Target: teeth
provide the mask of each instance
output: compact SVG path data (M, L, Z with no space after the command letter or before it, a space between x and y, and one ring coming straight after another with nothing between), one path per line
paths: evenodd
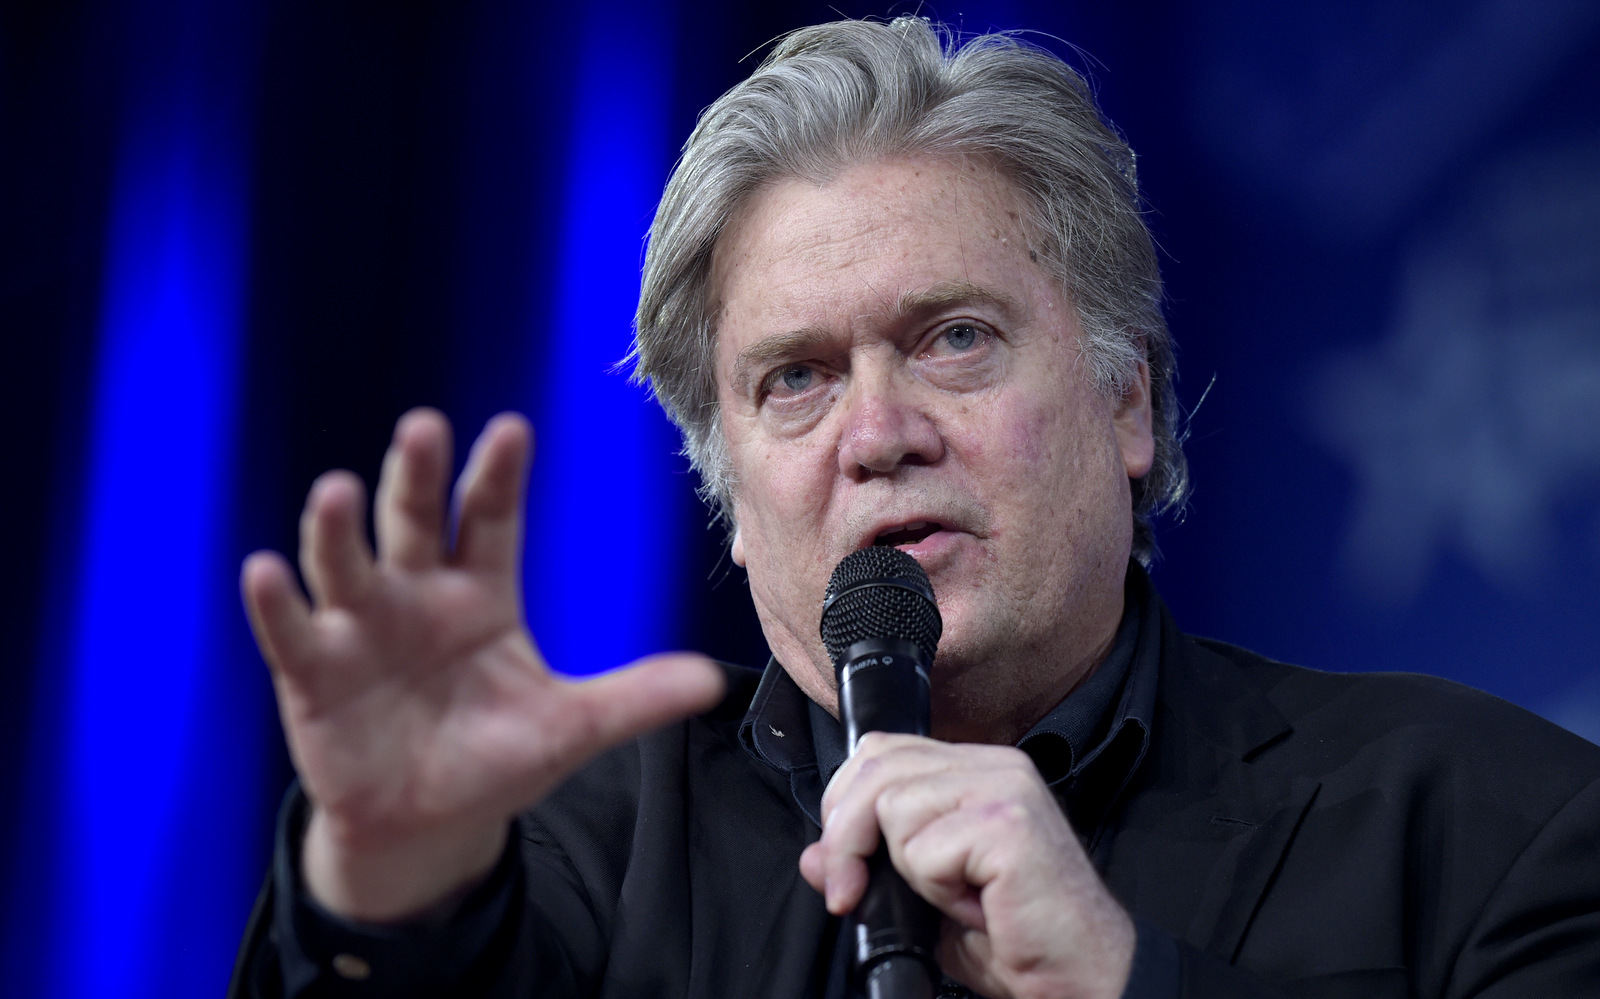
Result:
M930 522L924 521L918 521L897 526L880 533L877 537L881 539L889 535L904 532L913 532L925 529L930 526Z

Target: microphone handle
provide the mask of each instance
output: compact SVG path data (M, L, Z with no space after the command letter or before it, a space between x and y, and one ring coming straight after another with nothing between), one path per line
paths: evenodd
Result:
M940 913L911 889L891 863L886 848L881 845L869 862L869 886L849 919L853 969L871 999L932 999L937 970L933 955L939 939ZM930 728L929 674L915 644L891 638L875 638L856 643L847 649L838 672L840 713L846 729L847 743L852 755L861 736L869 731L927 735Z
M846 730L848 751L853 755L860 737L870 731L928 736L930 729L930 698L927 665L922 663L920 652L913 643L893 638L873 638L854 643L846 649L837 672L840 716Z
M866 994L869 999L935 999L934 983L924 962L908 955L894 955L884 959L873 967L866 980Z

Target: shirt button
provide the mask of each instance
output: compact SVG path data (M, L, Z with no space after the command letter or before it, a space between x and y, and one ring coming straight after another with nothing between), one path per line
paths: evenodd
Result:
M371 974L371 968L368 962L361 958L350 953L340 953L332 959L333 970L341 977L348 980L359 981L368 979Z

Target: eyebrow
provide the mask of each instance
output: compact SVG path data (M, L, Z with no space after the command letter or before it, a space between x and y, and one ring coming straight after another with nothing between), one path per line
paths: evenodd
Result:
M1023 310L1021 304L1009 295L967 282L941 282L923 290L903 293L896 302L896 318L940 311L951 306L970 303L990 306L1005 312L1010 319L1020 316Z
M813 354L832 338L827 331L819 328L810 327L776 334L762 339L744 349L735 360L730 381L738 395L747 394L749 382L754 373L782 360Z
M1008 320L1015 320L1023 311L1019 302L1011 296L967 282L940 282L928 288L902 293L896 301L891 321L939 312L956 305L967 304L987 305L1004 313ZM741 351L733 366L730 381L738 394L745 394L751 374L776 362L813 354L824 347L834 337L827 329L806 327L765 337Z

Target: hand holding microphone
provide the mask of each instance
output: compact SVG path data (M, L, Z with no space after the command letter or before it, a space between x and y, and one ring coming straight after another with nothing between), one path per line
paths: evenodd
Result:
M875 999L930 995L941 970L989 999L1041 996L1114 999L1121 995L1130 971L1135 938L1132 921L1106 888L1030 758L1015 747L944 743L928 738L928 672L942 627L927 578L913 558L894 548L870 548L843 559L827 589L822 634L840 678L839 702L852 756L835 775L822 800L824 835L801 854L801 872L836 915L849 913L853 966L862 989Z

